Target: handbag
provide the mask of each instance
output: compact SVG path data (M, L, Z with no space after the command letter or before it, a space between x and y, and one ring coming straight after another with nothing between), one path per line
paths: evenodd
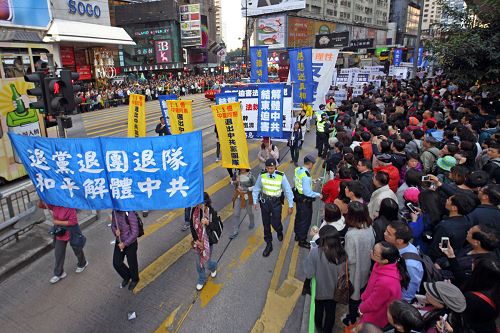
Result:
M348 261L346 258L345 265L345 270L339 274L336 287L334 292L333 299L338 303L348 305L350 297L354 291L354 288L352 284L349 279Z
M68 229L70 233L70 238L69 242L71 247L78 248L82 248L85 246L86 242L86 238L82 233L79 226L75 224L75 226L68 227Z

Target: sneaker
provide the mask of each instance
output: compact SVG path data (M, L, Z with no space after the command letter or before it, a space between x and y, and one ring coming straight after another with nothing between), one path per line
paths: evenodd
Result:
M182 231L186 231L191 227L189 225L185 224L184 224L181 229Z
M231 239L235 239L238 235L237 231L236 233L231 234L229 237Z
M217 276L217 270L216 270L212 272L211 271L210 275L213 279L214 278Z
M89 263L87 260L86 263L83 267L77 267L75 271L77 273L82 273L86 268L89 264Z
M128 287L129 292L130 291L134 291L133 290L137 285L139 281L131 281Z
M216 158L215 162L219 162L221 160L218 158Z
M67 275L64 271L62 274L63 275L58 276L54 276L48 281L52 284L54 284L58 282L68 276Z
M128 283L129 285L130 279L126 279L122 280L122 281L120 285L120 289L127 287Z
M199 291L201 291L203 289L204 285L205 284L197 284L196 286L196 290Z
M249 224L248 228L251 230L252 229L256 226L254 225L256 224L253 223Z

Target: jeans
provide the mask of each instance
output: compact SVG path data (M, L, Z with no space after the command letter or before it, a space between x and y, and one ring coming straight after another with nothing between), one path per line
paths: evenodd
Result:
M185 225L189 226L190 225L191 213L191 209L192 208L189 207L185 208L184 215L184 219Z
M207 279L206 270L207 267L210 272L212 272L216 271L217 267L217 262L212 260L213 248L212 244L210 247L210 254L211 254L209 259L204 266L200 266L200 255L197 251L196 254L196 267L198 274L198 284L205 284Z
M242 209L241 206L241 200L239 196L235 201L234 204L234 211L233 215L234 225L233 234L237 234L239 231L240 218ZM254 226L254 215L252 205L250 205L247 200L245 208L250 220L249 228L253 228ZM252 194L250 191L248 194L250 197Z
M335 323L335 319L336 303L334 300L315 300L315 307L316 305L315 314L315 319L314 317L316 327L320 332L331 333L333 329Z
M66 250L67 245L69 241L56 240L54 242L55 251L54 249L55 259L54 276L61 276L64 271L64 266ZM74 253L78 260L77 267L84 267L87 262L84 255L83 248L78 248L72 247Z
M299 144L293 144L290 148L290 152L292 160L294 163L298 163L299 157Z
M119 241L117 240L115 244L113 256L113 266L119 275L125 280L131 279L133 281L138 282L139 280L138 264L137 255L138 245L137 241L124 248L121 252L118 246ZM128 265L128 266L123 263L126 256Z

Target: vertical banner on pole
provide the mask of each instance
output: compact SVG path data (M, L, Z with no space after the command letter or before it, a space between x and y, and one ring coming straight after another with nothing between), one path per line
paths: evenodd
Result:
M190 132L194 130L193 126L192 115L192 100L168 100L167 103L168 109L168 113L170 120L171 134L181 134L186 132Z
M293 99L294 103L312 103L314 99L313 94L314 86L312 68L312 48L302 48L298 49L293 49L289 51L290 65L290 77L293 84Z
M170 124L168 112L168 108L167 101L170 100L177 100L178 96L175 94L171 94L167 95L160 95L158 96L158 100L160 104L160 108L162 113L162 115L168 128L170 129Z
M257 135L259 136L275 138L283 138L283 132L282 126L283 120L283 86L280 84L268 84L257 87L259 95L258 100L258 120Z
M393 64L394 66L398 66L400 65L402 61L403 51L402 49L394 49L393 52Z
M146 137L146 126L145 103L145 96L137 94L131 94L129 97L128 125L128 137Z
M250 165L248 155L248 149L242 117L241 107L239 102L232 103L216 105L212 106L212 112L219 137L219 141L221 146L222 163L222 167L227 168L245 168L250 169Z
M252 46L250 49L250 54L251 68L250 79L252 83L259 83L268 82L268 46Z

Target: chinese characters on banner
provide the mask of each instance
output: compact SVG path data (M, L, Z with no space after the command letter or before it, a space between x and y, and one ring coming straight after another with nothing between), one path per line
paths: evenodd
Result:
M339 49L314 49L312 54L313 58L312 71L314 86L313 101L314 99L313 108L315 110L319 110L319 105L326 103L325 97L329 90L332 82L332 78L336 72L335 67L339 53Z
M220 93L215 95L216 105L225 104L236 102L238 102L238 94L236 93Z
M283 120L282 121L283 105L283 84L266 84L258 87L258 112L258 134L259 136L275 138L282 138L283 134L282 126Z
M36 138L11 134L10 137L40 197L44 202L55 205L88 210L115 209L128 211L135 210L172 209L193 206L203 201L203 190L202 135L201 130L181 135L143 138L114 138L68 139Z
M398 66L400 65L402 61L403 51L402 49L394 49L393 52L393 64L394 66Z
M170 126L172 134L180 134L193 131L192 110L192 100L168 100L167 103L168 109L168 113L170 120Z
M176 100L178 99L177 95L173 94L168 94L170 95L160 95L158 96L158 100L160 104L160 108L162 113L162 115L169 130L170 130L170 121L168 113L168 108L167 101L170 100Z
M250 52L251 68L250 81L253 83L259 83L268 82L268 46L254 46L250 48Z
M137 94L131 94L129 97L128 125L128 137L146 137L146 126L145 103L145 96Z
M294 103L311 103L314 101L313 94L313 88L314 86L312 68L312 48L300 48L298 49L293 49L289 51L290 63L290 77L293 84L293 99Z
M241 109L239 102L233 102L233 103L217 105L212 106L212 110L218 134L221 147L222 163L222 167L227 168L245 168L250 169L250 165L248 157L248 153L247 140L246 141Z

